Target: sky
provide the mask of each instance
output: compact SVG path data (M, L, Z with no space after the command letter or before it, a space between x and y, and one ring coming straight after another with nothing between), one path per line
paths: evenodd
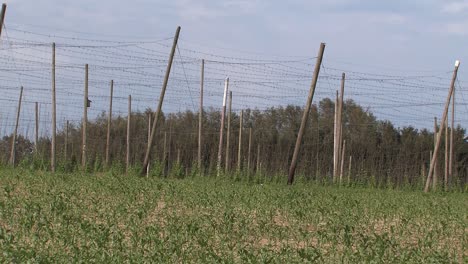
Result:
M122 1L111 0L82 0L78 1L60 0L43 0L38 1L12 0L6 2L10 7L8 11L8 23L39 25L46 27L67 29L90 33L148 38L161 36L172 35L177 25L182 26L182 39L216 47L221 47L270 54L298 55L315 54L320 42L327 42L327 57L373 65L383 64L406 69L420 68L439 69L448 69L456 58L465 61L468 56L464 50L468 43L468 1L426 0L405 1L401 0L387 1L364 0L360 1L343 0L291 1L252 0L204 1L179 0L169 1L147 0Z
M437 0L387 1L363 0L359 1L343 0L319 0L315 1L295 0L285 1L267 0L206 0L202 1L182 0L164 1L154 0L114 1L106 0L42 0L38 1L14 0L4 0L8 5L6 24L12 30L19 29L53 35L66 35L72 37L129 40L149 40L172 38L177 25L182 27L179 45L186 56L190 59L189 50L229 57L241 56L256 59L270 59L312 58L316 56L321 41L327 44L323 64L330 69L323 74L341 76L339 70L360 72L404 76L422 75L437 76L435 90L430 94L425 93L423 80L419 79L415 89L420 92L397 97L398 87L387 95L393 98L390 104L396 104L400 101L409 104L437 102L436 106L422 106L418 109L377 110L377 115L404 125L411 125L414 120L407 116L412 112L419 112L419 119L425 119L414 125L418 127L431 127L433 115L441 115L455 60L461 60L459 75L460 85L465 86L463 81L468 73L468 0L448 1ZM358 96L363 86L351 83L349 96L370 107L376 99L376 106L385 105L385 99L372 97L369 92L366 98ZM318 88L318 97L332 97L340 82L334 79L322 83L324 94L320 94L321 85ZM191 81L191 71L195 71L199 66L180 64L179 75ZM198 88L189 84L188 91L193 97L189 107L195 110L194 102ZM468 108L460 101L459 117L468 114ZM304 80L300 91L306 93L311 80ZM312 66L298 70L305 75L311 76ZM302 96L292 103L302 105L306 102ZM163 54L168 54L170 41L164 49L158 50ZM468 122L467 118L458 117L459 123ZM227 76L235 70L223 68ZM222 97L222 88L214 96ZM385 91L393 88L388 82ZM337 73L330 73L331 69L337 69ZM412 87L407 81L405 89ZM299 67L292 63L289 67ZM10 30L10 36L16 33ZM315 63L313 58L308 63ZM410 96L415 98L405 101Z

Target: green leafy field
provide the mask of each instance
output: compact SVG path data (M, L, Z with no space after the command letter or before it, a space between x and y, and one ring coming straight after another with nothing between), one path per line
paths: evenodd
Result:
M318 262L337 263L345 262L428 263L468 263L468 196L462 193L439 193L425 194L417 192L338 187L299 183L292 187L274 183L260 183L198 177L181 180L130 176L63 174L52 175L47 173L16 170L2 170L0 174L0 262L7 262L129 262L202 263L276 263Z

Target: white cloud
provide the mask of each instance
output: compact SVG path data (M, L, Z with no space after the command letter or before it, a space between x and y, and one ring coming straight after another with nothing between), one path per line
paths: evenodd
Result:
M468 10L468 1L464 0L462 1L460 1L448 3L443 6L442 11L446 13L457 14L465 11Z

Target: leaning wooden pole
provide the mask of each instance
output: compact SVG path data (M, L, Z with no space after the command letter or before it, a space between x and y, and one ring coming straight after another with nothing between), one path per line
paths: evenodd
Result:
M226 105L227 95L229 83L229 79L228 77L225 81L224 95L223 98L223 104L221 112L221 122L219 136L218 154L217 161L217 175L219 178L220 174L222 157L223 140L225 120Z
M174 57L175 52L181 28L179 26L176 31L170 55L163 84L156 113L154 119L151 130L150 144L146 151L142 170L140 175L144 176L146 172L148 164L149 164L150 156L156 129L158 124L159 116L160 116L166 90Z
M451 123L450 136L449 163L449 167L448 178L445 184L445 190L448 191L449 189L449 183L453 178L453 171L454 143L454 134L455 126L454 122L455 116L455 99L456 91L455 86L453 91L452 98L452 108Z
M128 98L128 106L127 125L126 146L126 173L128 174L130 166L130 142L131 134L130 136L131 130L131 95L129 95Z
M88 93L88 64L86 64L85 67L85 83L84 100L83 111L82 132L82 167L84 171L86 171L87 159L87 124L88 120L87 115L87 109L89 104Z
M226 174L229 172L230 160L230 140L231 126L231 122L232 102L232 91L229 91L229 101L228 110L227 131L225 157L225 172Z
M288 185L292 185L294 181L294 178L297 165L298 158L303 136L305 132L306 127L309 113L315 91L316 86L318 79L321 65L325 48L325 44L321 43L317 59L315 66L314 74L312 80L311 87L309 93L302 120L301 125L297 138L293 156L290 167L289 171L288 180Z
M447 184L449 167L449 140L448 117L445 124L445 134L444 132L445 138L444 144L445 146L445 153L444 162L445 160L444 169L444 190L448 189L447 188Z
M56 46L55 43L52 43L52 77L51 75L52 81L52 129L51 150L51 171L55 173L56 167L56 79L55 70L56 66L55 55L55 50Z
M2 8L0 14L0 38L1 36L3 27L7 6L4 2L2 5Z
M106 142L106 146L105 163L107 168L109 168L110 158L110 137L112 118L112 114L113 98L113 94L114 82L115 81L111 80L110 85L110 90L109 109L108 116L107 129Z
M22 99L23 91L23 87L21 87L20 92L20 94L18 104L16 119L15 128L13 133L11 146L10 161L10 165L14 167L15 166L16 146L17 130L18 132L19 120L20 116Z
M448 110L450 103L451 97L453 93L454 88L460 62L457 60L455 63L455 68L454 70L450 88L449 91L446 101L445 107L442 118L441 122L441 126L440 128L442 131L446 119L448 114ZM437 133L437 141L436 145L434 149L434 153L431 161L428 175L426 181L425 185L424 192L429 192L430 184L432 176L433 178L434 169L436 161L436 157L440 147L441 137L441 133Z
M199 113L198 134L198 167L200 174L200 176L203 175L202 160L202 144L203 124L203 99L204 79L204 66L205 62L202 58L201 66L201 70L200 91L200 106Z

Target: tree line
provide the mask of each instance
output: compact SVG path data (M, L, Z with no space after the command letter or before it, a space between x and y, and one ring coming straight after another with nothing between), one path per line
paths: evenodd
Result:
M408 186L418 187L423 184L429 165L430 154L434 146L434 132L427 129L417 129L411 126L399 128L387 120L378 120L369 109L365 109L351 99L344 102L343 119L343 136L346 141L345 166L345 178L349 177L351 182L381 186L403 187ZM238 159L240 120L240 114L232 112L228 168L229 172L247 175L261 174L270 177L286 178L302 116L303 107L289 105L284 107L272 107L265 110L247 109L243 111L243 133L241 145L241 160ZM202 159L202 168L198 168L197 162L198 144L198 113L190 111L162 114L156 133L152 157L152 174L169 175L175 169L180 176L190 175L200 171L207 175L216 173L221 112L217 109L209 108L203 112ZM332 178L333 162L334 101L327 98L313 105L310 113L308 125L301 149L297 171L304 179L330 182ZM105 157L107 126L107 113L103 113L87 124L87 171L102 171L108 169L104 161ZM67 128L57 132L58 163L63 170L71 171L80 169L82 145L82 126L72 124ZM16 161L18 165L32 166L36 169L47 169L50 165L50 138L41 137L36 145L29 139L19 135L16 140ZM133 168L137 169L141 166L147 146L148 130L148 117L153 114L149 109L144 112L131 113L131 127L130 162ZM463 188L468 182L467 160L468 156L468 144L464 141L465 130L458 125L454 130L454 174L449 184ZM117 116L111 121L110 167L124 167L126 152L127 116ZM2 165L8 164L12 135L3 137L0 143ZM438 181L442 184L444 171L444 152L438 158ZM225 166L226 142L223 142L223 173ZM249 132L252 128L251 146L249 151Z

